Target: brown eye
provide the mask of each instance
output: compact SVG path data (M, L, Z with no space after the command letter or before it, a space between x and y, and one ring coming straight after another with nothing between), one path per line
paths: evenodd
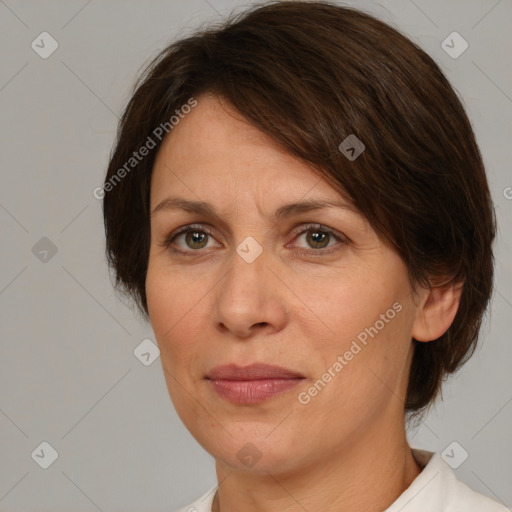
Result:
M315 224L305 226L293 240L297 242L302 236L310 249L296 248L300 254L311 256L320 256L332 253L338 250L348 242L343 236L324 226ZM202 249L206 248L208 243L213 237L212 232L207 228L201 225L186 226L173 233L166 239L162 245L171 252L178 253L188 256L194 256L204 252ZM330 244L331 240L338 243ZM176 242L182 240L181 245Z
M161 245L170 251L180 253L187 255L194 255L194 252L198 252L202 249L206 247L209 240L212 236L211 231L203 226L192 226L194 225L182 228L176 232L171 233L167 239ZM183 240L180 247L175 241Z
M304 249L298 248L298 252L305 255L320 256L332 253L342 248L347 242L342 235L336 233L332 230L321 225L314 224L305 226L294 240L296 241L304 237L306 244L312 249ZM338 244L329 244L330 240L338 241Z
M326 243L328 243L331 237L329 233L319 230L308 230L307 232L306 239L307 243L311 245L311 247L318 249L322 249L326 247Z
M204 232L193 230L195 231L187 231L183 234L185 235L184 240L187 247L194 249L201 249L206 245L207 239L209 235Z

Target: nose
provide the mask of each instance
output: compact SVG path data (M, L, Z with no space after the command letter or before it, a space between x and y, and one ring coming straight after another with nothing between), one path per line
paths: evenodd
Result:
M262 334L263 331L276 332L283 328L287 320L287 309L286 304L287 288L277 276L277 270L269 267L270 260L264 250L253 262L248 262L234 250L227 263L227 269L224 276L215 288L214 301L214 319L217 328L225 335L229 334L233 337L240 338L247 338L256 333Z

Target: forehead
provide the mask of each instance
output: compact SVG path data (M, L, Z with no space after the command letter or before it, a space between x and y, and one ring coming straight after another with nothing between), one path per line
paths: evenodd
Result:
M226 101L211 95L201 95L197 100L197 104L172 130L163 141L154 164L151 188L151 202L153 206L172 189L173 193L201 197L224 196L233 200L233 194L240 199L259 195L261 199L273 197L280 198L299 198L309 193L331 199L340 197L340 193L327 183L312 166L291 154L273 139L250 123Z

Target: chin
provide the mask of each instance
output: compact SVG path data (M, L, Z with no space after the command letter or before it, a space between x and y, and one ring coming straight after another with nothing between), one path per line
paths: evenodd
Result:
M222 433L222 439L210 437L202 446L207 451L218 461L222 463L234 471L255 474L275 474L291 471L298 464L297 441L293 436L278 435L277 430L269 435L272 430L266 425L265 432L251 432L251 428L244 428L244 432L236 434L231 431L229 424L224 426L232 435L227 434L220 426L219 429Z

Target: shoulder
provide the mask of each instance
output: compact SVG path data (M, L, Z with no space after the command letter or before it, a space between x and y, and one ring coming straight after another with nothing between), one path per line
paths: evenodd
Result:
M448 505L447 512L510 512L510 509L504 505L484 495L477 492L461 481L457 479L454 474L454 480L452 484L452 490L448 499Z
M443 459L440 454L417 449L412 449L413 454L419 465L423 467L422 471L412 483L392 505L384 512L430 512L434 510L441 512L510 512L510 509L486 496L477 492L458 479L453 470Z

